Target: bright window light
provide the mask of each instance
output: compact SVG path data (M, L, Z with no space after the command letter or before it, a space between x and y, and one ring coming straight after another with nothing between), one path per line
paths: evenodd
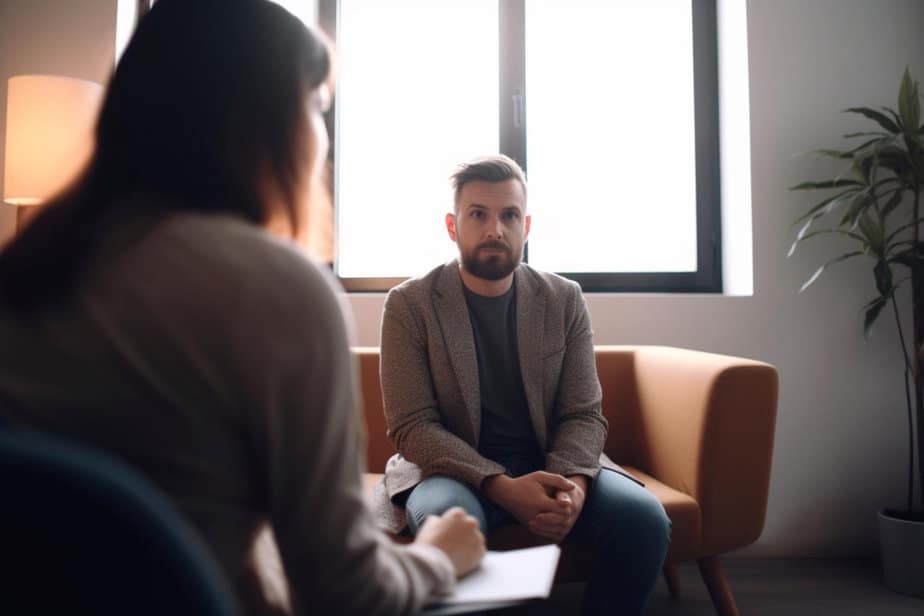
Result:
M533 220L526 260L537 269L568 274L590 291L722 291L720 263L715 4L713 0L390 0L324 0L325 15L335 7L339 63L335 135L336 271L350 290L381 290L406 277L418 275L457 254L445 231L443 217L453 202L447 177L460 161L501 151L524 163L529 181L529 210Z
M448 179L457 164L475 156L498 152L498 0L342 0L339 7L337 41L338 63L336 149L337 272L340 277L403 277L420 274L455 256L455 247L446 234L443 218L453 205Z
M691 1L649 0L642 2L614 2L606 0L574 0L567 2L527 1L526 6L527 149L530 213L534 216L529 247L529 262L539 269L562 272L614 272L695 271L697 267L696 239L696 180Z

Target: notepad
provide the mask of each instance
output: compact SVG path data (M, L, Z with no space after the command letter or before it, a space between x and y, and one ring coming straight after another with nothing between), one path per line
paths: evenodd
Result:
M429 615L445 615L483 609L492 609L532 599L549 597L561 549L556 544L536 547L502 552L491 551L487 552L479 568L459 580L453 593L426 607L423 613Z

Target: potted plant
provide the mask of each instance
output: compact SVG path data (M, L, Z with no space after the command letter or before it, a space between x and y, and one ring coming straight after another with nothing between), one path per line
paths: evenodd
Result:
M871 258L876 295L864 308L864 334L868 335L871 327L884 309L888 309L895 317L904 359L903 371L908 425L908 475L906 506L901 510L882 509L877 516L885 582L890 588L906 594L924 596L924 458L924 374L924 237L920 236L922 218L921 195L924 190L924 126L921 121L919 86L911 77L906 66L899 90L898 111L884 107L879 110L866 107L848 108L846 112L863 116L874 124L871 130L844 135L856 144L848 150L824 149L815 152L822 157L844 161L845 171L831 180L801 183L791 190L826 190L829 194L792 223L797 235L789 251L790 257L801 242L820 235L836 235L848 239L854 249L829 259L801 286L800 293L813 284L829 265L857 257ZM903 327L895 291L909 280L913 322L909 332Z

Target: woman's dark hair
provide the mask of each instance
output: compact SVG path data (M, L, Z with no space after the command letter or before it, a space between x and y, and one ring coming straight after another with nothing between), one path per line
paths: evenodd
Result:
M109 83L96 128L96 146L86 169L70 187L52 199L0 255L0 303L18 312L29 312L63 298L79 286L96 249L112 226L130 219L154 222L174 211L222 212L237 215L255 224L265 224L273 214L262 194L267 181L276 183L287 205L286 213L294 231L299 225L298 191L307 161L307 96L328 78L330 61L326 44L283 8L266 0L159 0L139 25Z

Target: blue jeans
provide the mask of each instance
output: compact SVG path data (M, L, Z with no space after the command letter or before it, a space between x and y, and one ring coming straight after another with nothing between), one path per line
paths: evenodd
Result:
M603 469L589 488L583 508L573 528L566 538L570 542L597 545L593 573L585 592L582 609L584 614L603 614L624 615L641 614L648 596L660 574L670 541L670 521L657 498L647 490L630 479L609 469ZM516 521L510 514L467 485L444 476L436 475L426 479L415 487L407 498L406 507L410 530L415 533L427 515L439 515L454 506L459 506L477 519L485 533L498 526Z

